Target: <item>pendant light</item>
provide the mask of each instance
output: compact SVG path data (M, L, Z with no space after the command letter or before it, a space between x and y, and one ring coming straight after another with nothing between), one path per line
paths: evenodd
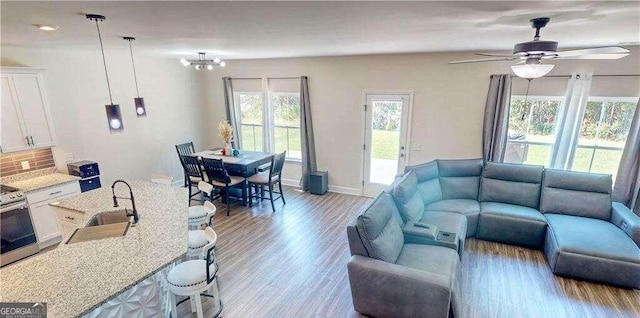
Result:
M132 46L131 42L136 39L133 37L126 36L122 38L128 41L129 45L132 63L134 78L136 89L137 97L134 98L135 106L137 117L146 117L146 108L144 102L144 98L140 97L138 85L137 81L137 77L134 59L132 50Z
M99 22L105 21L106 17L105 16L96 14L87 14L86 17L88 20L95 21L97 29L101 50L105 72L110 101L111 104L105 105L107 120L111 135L112 134L117 134L122 133L124 129L123 125L121 112L120 109L120 105L116 104L113 104L112 96L104 51L101 35L99 27Z

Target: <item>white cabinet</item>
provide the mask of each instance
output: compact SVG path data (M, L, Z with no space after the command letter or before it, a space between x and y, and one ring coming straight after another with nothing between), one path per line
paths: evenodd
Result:
M49 147L55 145L55 133L40 71L36 69L20 68L2 68L0 73L1 93L1 105L0 120L2 124L0 142L2 152L11 152L36 148Z
M79 182L72 182L57 186L35 191L27 193L27 198L39 245L41 249L59 242L62 233L59 227L56 209L48 204L58 200L75 195L80 193ZM80 214L79 221L80 217L84 214Z

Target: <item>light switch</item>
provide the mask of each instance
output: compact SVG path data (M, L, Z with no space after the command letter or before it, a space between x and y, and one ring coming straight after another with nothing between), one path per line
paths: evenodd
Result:
M29 170L30 168L30 166L29 161L21 161L21 164L22 170Z
M421 144L419 143L412 143L411 146L411 150L414 151L420 151L421 149Z

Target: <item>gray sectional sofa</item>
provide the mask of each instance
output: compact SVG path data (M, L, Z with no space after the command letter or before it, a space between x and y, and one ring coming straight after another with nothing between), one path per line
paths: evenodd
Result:
M355 223L346 227L352 256L348 264L348 270L354 306L358 312L378 317L403 316L443 317L459 313L461 309L460 264L465 238L471 237L543 250L553 274L640 290L640 217L621 204L611 200L612 176L546 169L540 166L484 162L480 159L463 160L437 160L419 165L407 167L403 176L399 178L359 215Z

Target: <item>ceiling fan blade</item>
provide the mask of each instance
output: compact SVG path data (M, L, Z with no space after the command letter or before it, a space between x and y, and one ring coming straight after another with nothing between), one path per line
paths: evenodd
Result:
M589 55L593 55L597 56L609 54L624 54L628 56L629 50L622 47L613 46L615 47L606 47L583 49L556 52L558 58L567 58L571 57ZM620 58L619 56L615 58Z
M451 61L447 64L459 64L470 63L483 62L502 61L511 61L515 59L514 57L496 57L492 58L480 59L460 60Z
M488 53L476 52L475 55L494 57L516 57L518 56L511 53Z
M628 53L623 53L619 54L590 54L584 55L570 56L562 57L564 56L552 57L552 59L619 59L629 55Z

